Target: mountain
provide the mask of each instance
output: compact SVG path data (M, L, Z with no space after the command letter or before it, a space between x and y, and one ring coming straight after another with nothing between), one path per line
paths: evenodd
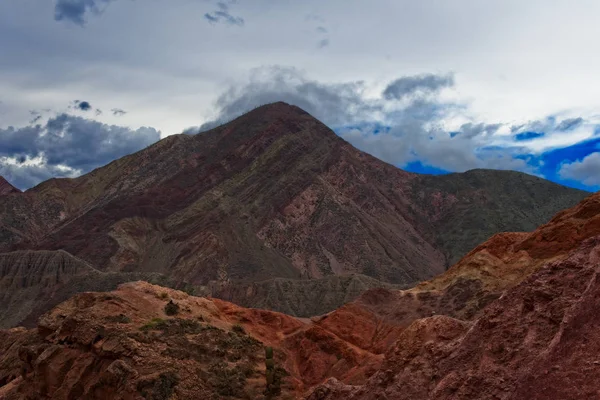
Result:
M399 399L577 399L598 397L598 334L597 311L600 307L598 277L600 270L600 192L587 198L577 206L559 213L547 223L530 233L498 234L472 251L444 274L407 291L374 290L367 292L357 301L349 304L323 318L322 327L333 327L333 334L352 343L360 343L358 339L352 337L348 326L361 320L361 332L374 332L365 338L372 346L363 348L386 356L379 370L363 385L347 385L334 378L316 388L308 399L313 400L394 398ZM335 325L346 320L345 326Z
M20 193L21 191L10 184L6 179L1 176L0 177L0 196L12 193Z
M218 128L197 135L172 135L143 150L74 179L51 179L25 192L0 196L0 251L64 251L102 273L159 274L179 288L192 287L200 294L211 293L252 306L266 306L304 316L334 309L358 293L352 286L326 282L333 276L364 275L360 285L366 288L376 280L392 284L411 285L439 274L468 251L497 232L531 230L550 219L553 214L580 201L588 194L518 172L479 170L441 176L409 174L356 149L303 110L280 102L260 107ZM316 290L338 290L322 307L322 293L304 297L301 292L307 286L294 283L296 279L325 279L324 283L312 286ZM261 282L255 296L244 296L240 289ZM285 306L299 299L313 303L296 308ZM290 292L280 291L282 280L287 281ZM278 293L277 301L268 300L272 293Z
M597 311L600 307L600 193L590 196L575 207L563 211L532 233L500 234L483 243L440 276L407 290L376 289L365 292L358 300L326 315L306 320L270 311L249 309L216 299L195 297L178 291L142 282L125 283L110 293L78 293L41 317L35 329L18 328L0 331L0 399L51 398L139 399L144 398L261 398L267 382L265 366L272 363L282 398L305 398L309 400L364 399L568 399L597 398L599 344ZM273 362L266 361L264 346L273 347ZM494 299L480 301L490 294Z
M38 251L18 251L0 254L0 301L4 305L0 311L0 329L16 326L34 327L42 314L78 293L86 291L108 291L116 289L122 283L139 280L143 280L165 286L177 286L177 283L162 275L154 273L124 272L104 272L96 269L86 262L62 250L52 251L42 250Z

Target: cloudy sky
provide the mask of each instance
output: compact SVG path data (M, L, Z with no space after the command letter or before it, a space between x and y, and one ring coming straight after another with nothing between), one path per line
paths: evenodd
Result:
M146 146L170 134L202 131L262 104L281 100L303 107L357 147L399 167L418 172L440 173L478 168L515 169L587 190L600 191L600 53L598 49L600 3L596 0L302 0L4 0L0 2L0 174L23 190L53 176L76 176Z

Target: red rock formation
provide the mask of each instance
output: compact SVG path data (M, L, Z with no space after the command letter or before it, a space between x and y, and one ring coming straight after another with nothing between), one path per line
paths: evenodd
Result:
M333 379L313 391L308 400L351 399L483 399L543 399L547 400L592 399L599 397L600 361L600 323L598 318L600 307L600 235L583 242L563 260L551 262L511 289L487 308L475 322L469 323L443 316L438 316L417 320L401 333L397 341L387 353L381 369L369 379L365 385L351 387Z
M205 299L142 282L124 284L116 291L108 293L82 293L63 303L41 318L36 330L15 329L0 332L0 399L51 398L139 399L146 393L147 398L160 398L161 393L175 393L178 399L221 398L229 395L234 398L261 398L264 387L264 346L275 347L275 362L291 376L284 378L283 393L294 397L331 375L349 383L362 383L380 364L382 357L347 343L321 327L275 312L242 308L216 299ZM179 312L173 316L165 315L165 306L170 298L179 306Z

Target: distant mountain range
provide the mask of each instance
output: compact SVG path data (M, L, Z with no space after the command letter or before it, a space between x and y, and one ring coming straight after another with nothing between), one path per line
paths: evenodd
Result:
M2 179L0 183L0 251L7 253L1 257L0 288L6 301L19 298L26 289L28 301L13 303L17 309L0 318L0 327L36 320L38 314L66 298L66 287L72 292L71 278L83 282L90 273L86 290L111 290L120 282L141 277L199 294L216 296L248 306L259 306L303 316L325 313L355 298L363 290L375 287L405 287L439 275L473 248L497 232L533 230L557 212L581 201L588 194L521 173L508 171L475 170L464 173L435 176L410 174L356 149L303 110L282 102L260 107L218 128L194 135L172 135L143 150L74 179L52 179L22 193ZM36 261L35 265L17 261L18 257ZM312 284L297 280L316 280Z

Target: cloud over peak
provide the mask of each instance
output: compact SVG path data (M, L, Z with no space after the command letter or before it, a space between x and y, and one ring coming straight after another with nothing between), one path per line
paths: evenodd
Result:
M409 76L400 78L390 83L383 92L383 96L387 99L390 100L394 99L399 100L419 92L429 94L434 94L440 91L441 89L451 87L454 85L454 79L453 75L445 75L423 74L424 75Z

